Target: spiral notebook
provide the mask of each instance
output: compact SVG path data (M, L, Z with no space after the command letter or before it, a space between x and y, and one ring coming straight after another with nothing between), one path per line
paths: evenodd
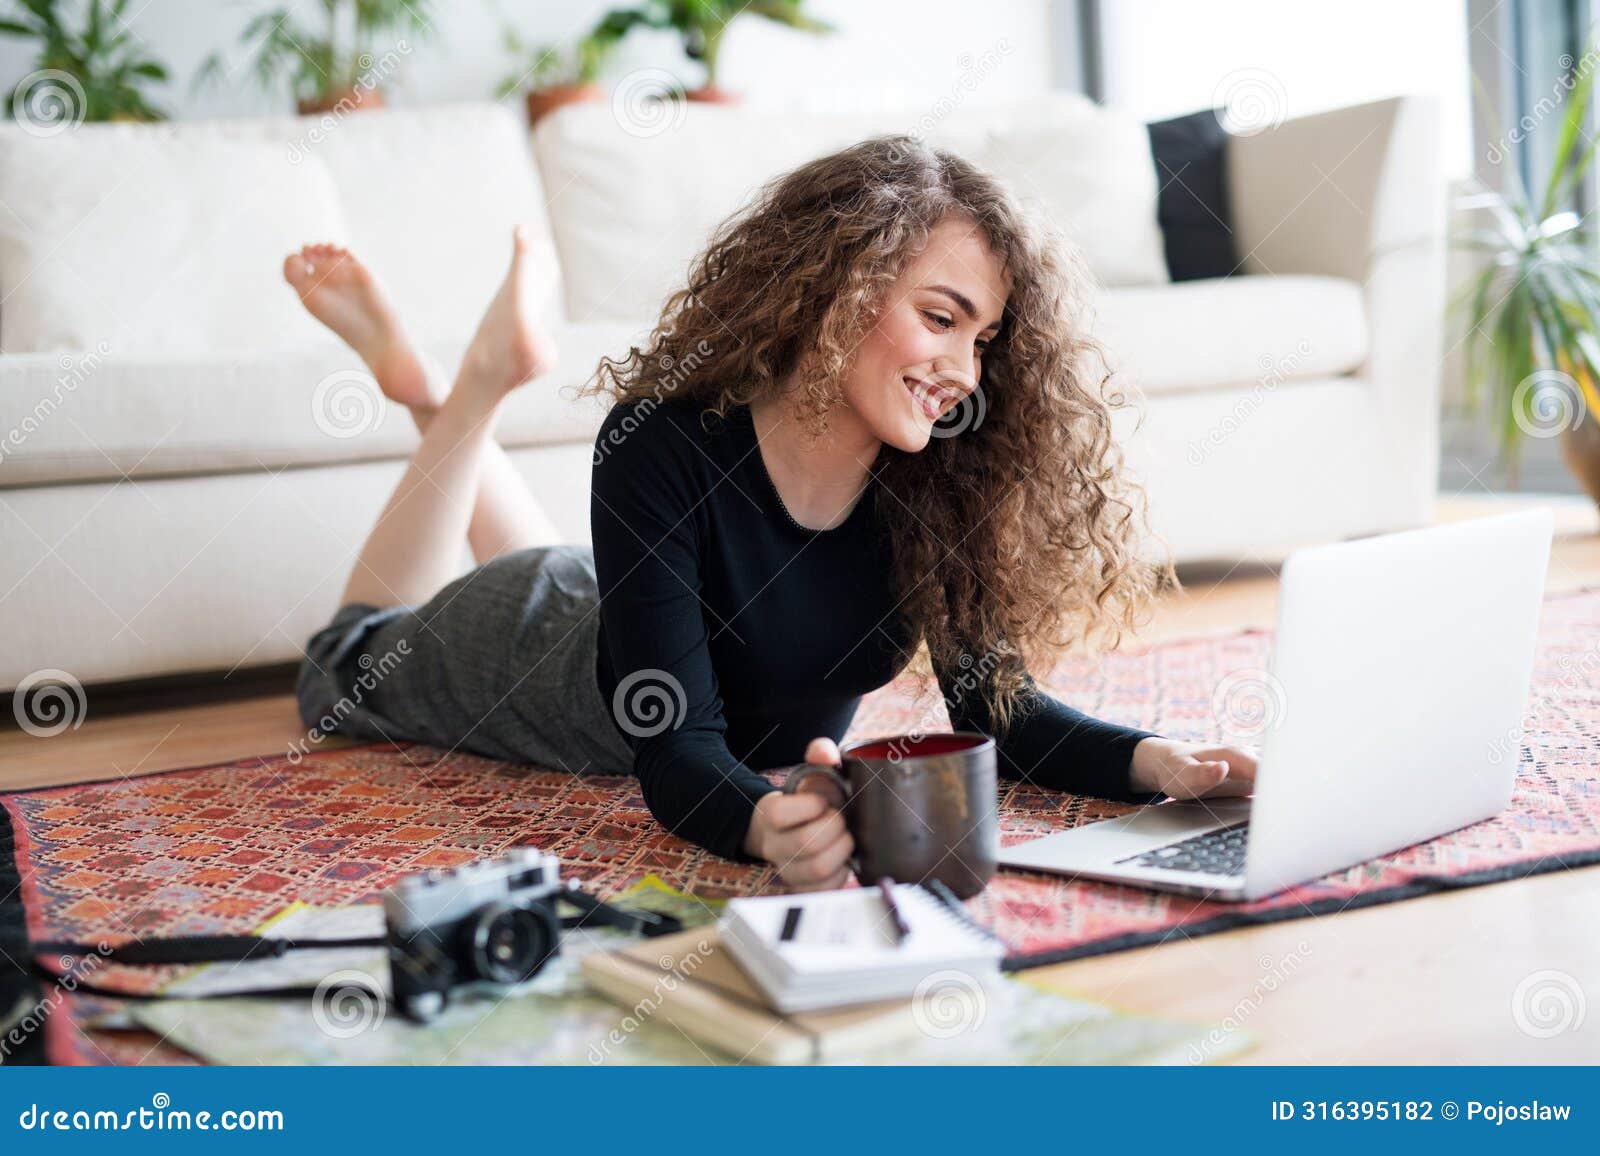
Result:
M938 972L959 971L982 983L998 976L1004 944L969 919L956 902L942 899L918 884L898 884L892 890L908 932L901 942L880 890L874 887L728 900L718 927L724 946L775 1010L786 1013L912 996L923 982Z

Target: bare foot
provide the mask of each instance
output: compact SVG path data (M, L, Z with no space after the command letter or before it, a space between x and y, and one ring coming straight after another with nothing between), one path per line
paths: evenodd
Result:
M541 324L535 312L533 273L529 259L533 238L524 226L514 229L512 262L508 273L486 311L464 357L457 389L464 385L502 394L529 380L549 372L557 363L559 351L555 342Z
M422 359L405 334L383 288L374 275L350 251L332 244L308 245L285 259L283 273L310 313L343 340L364 360L387 398L412 408L429 412L442 404L446 390L439 378L428 373Z

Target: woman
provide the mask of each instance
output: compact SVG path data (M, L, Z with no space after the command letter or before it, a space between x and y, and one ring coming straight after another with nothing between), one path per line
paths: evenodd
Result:
M840 886L853 845L840 815L818 794L781 795L756 769L800 760L832 763L861 696L893 679L925 644L954 726L996 735L1002 775L1132 801L1248 793L1256 770L1251 752L1179 742L1091 718L1040 692L1030 676L1073 641L1122 634L1171 570L1142 563L1120 461L1096 345L1078 325L1084 270L1051 230L1025 217L999 183L967 162L904 137L879 137L809 163L768 185L757 202L719 228L644 346L603 362L586 390L616 399L594 447L591 549L545 546L549 528L493 437L494 414L510 389L549 370L556 352L529 307L527 240L519 230L510 273L488 310L448 393L411 347L373 278L345 251L314 246L288 258L285 273L311 311L357 349L389 396L411 408L423 441L361 553L337 616L309 642L298 690L306 724L353 734L408 739L572 770L634 771L653 815L673 831L730 858L768 861L795 888ZM454 578L464 536L481 565Z

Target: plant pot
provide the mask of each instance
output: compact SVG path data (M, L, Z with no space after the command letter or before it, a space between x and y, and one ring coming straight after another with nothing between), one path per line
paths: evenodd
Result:
M1600 422L1594 414L1587 414L1577 425L1564 428L1561 437L1562 456L1569 471L1595 503L1600 506Z
M550 86L524 93L527 124L532 128L541 119L557 109L567 105L600 99L603 95L600 86L594 83L576 83Z
M380 89L376 87L366 87L358 84L323 94L316 98L296 102L299 115L306 116L324 115L342 109L349 111L375 110L384 108L386 103Z
M684 92L685 98L691 102L726 104L738 103L741 99L741 95L714 85L707 85L697 89Z

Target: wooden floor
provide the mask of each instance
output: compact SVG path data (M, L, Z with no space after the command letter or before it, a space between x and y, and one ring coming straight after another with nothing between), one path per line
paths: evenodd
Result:
M1268 925L1038 969L1027 974L1043 982L1135 1011L1180 1017L1214 1030L1220 1039L1242 1030L1260 1042L1248 1063L1523 1063L1600 1062L1600 866L1337 914ZM15 730L0 732L0 788L35 787L202 765L283 749L302 732L290 694L272 693L205 705L163 708L159 702L110 717L89 717L80 729L42 740ZM1183 569L1184 589L1165 599L1139 644L1274 624L1277 558ZM1486 495L1440 500L1439 521L1481 516L1536 503L1556 507L1558 536L1548 573L1551 593L1600 584L1600 524L1593 506L1576 498ZM1596 1004L1575 1028L1550 1035L1540 1030L1542 1010Z

